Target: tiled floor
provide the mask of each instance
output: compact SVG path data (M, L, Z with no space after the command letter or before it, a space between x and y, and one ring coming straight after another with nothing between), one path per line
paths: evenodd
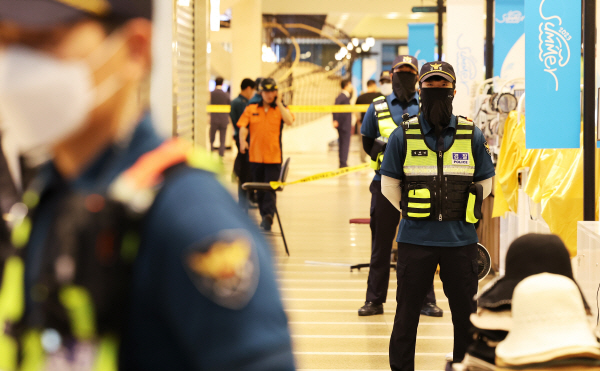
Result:
M364 303L368 269L350 272L349 265L361 262L368 262L370 254L370 230L368 225L349 225L349 218L369 218L370 193L368 189L374 172L368 169L340 177L290 186L278 195L278 204L290 252L290 258L285 255L281 238L274 236L270 238L274 246L275 264L285 308L289 318L298 370L389 370L388 349L395 309L395 272L391 271L388 303L384 305L385 314L371 317L358 317L357 310ZM447 300L442 291L441 283L436 275L435 284L438 305L445 311L443 319L421 316L416 351L416 370L444 370L445 354L452 350L452 323ZM337 169L337 153L327 154L285 154L292 158L288 180L294 180L317 173ZM351 154L350 166L359 164L358 151Z

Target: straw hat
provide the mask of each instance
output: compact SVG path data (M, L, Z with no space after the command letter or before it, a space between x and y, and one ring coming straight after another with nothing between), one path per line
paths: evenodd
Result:
M501 366L515 366L546 362L552 360L571 357L600 359L600 345L593 334L588 323L580 291L574 281L562 275L543 273L527 277L515 287L512 303L512 328L505 340L499 343L496 349L496 365Z

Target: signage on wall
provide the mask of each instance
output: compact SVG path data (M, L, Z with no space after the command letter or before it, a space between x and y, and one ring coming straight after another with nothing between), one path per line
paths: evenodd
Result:
M581 44L581 1L550 0L526 0L525 4L526 82L527 93L526 114L526 148L580 148L581 96L580 86L581 66L580 52Z
M483 80L484 74L483 48L484 32L484 22L467 21L481 18L484 13L484 2L480 0L447 0L447 32L445 48L446 61L453 66L457 79L456 84L457 94L454 99L453 105L454 113L462 115L473 115L473 109L471 95L478 84Z
M525 52L524 43L524 23L525 19L524 10L524 0L495 0L495 34L501 36L494 39L494 75L499 76L505 80L524 77L525 72L524 69Z
M436 45L435 32L435 25L432 23L419 23L417 24L409 24L408 42L409 54L413 56L419 60L419 70L422 65L428 62L434 61L434 54Z

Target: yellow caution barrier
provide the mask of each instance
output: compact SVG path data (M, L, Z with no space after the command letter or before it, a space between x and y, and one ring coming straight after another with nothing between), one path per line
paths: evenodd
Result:
M363 104L359 105L292 105L288 106L291 112L296 113L335 113L358 112L366 112L369 106L368 104ZM207 113L230 113L230 105L207 105Z
M270 182L271 188L276 189L280 187L294 184L310 182L318 180L336 177L368 168L370 168L370 163L365 163L352 167L342 168L338 170L325 172L306 177L295 181L289 182L280 182L274 181Z

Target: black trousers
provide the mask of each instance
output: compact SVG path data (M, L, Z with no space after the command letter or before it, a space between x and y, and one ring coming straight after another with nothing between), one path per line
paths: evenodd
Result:
M476 244L457 247L445 247L425 246L399 243L397 270L398 281L397 298L397 307L389 349L390 368L395 371L414 371L415 346L421 306L428 290L433 281L437 265L440 265L440 277L443 283L444 294L448 297L454 328L454 345L453 354L454 362L460 362L464 358L469 337L468 332L470 325L470 314L476 312L476 304L473 298L477 291L478 279L477 248Z
M225 152L226 146L225 144L226 140L226 133L229 123L213 124L211 123L210 127L209 136L210 144L212 149L213 144L215 140L217 131L219 132L220 143L219 150L219 154L222 158Z
M351 137L352 133L351 134L352 127L351 123L340 123L337 129L339 137L339 142L338 140L339 148L339 158L340 168L347 167L347 162L349 153Z
M248 150L244 155L239 151L240 147L239 137L235 137L235 142L238 149L238 153L234 165L234 170L238 178L238 202L241 208L245 211L248 211L249 203L247 191L242 189L242 185L247 182L252 182L252 173L250 168L249 155Z
M366 301L381 304L386 302L389 283L390 271L391 252L392 248L395 243L396 232L400 219L400 213L381 192L381 181L373 180L369 189L372 194L370 212L370 224L372 239L372 249L366 297ZM433 283L424 301L426 303L436 303Z
M251 167L253 182L264 182L277 181L280 175L282 164L276 164L250 163ZM276 204L276 193L274 192L257 191L257 200L259 205L260 215L263 217L267 215L274 216Z

